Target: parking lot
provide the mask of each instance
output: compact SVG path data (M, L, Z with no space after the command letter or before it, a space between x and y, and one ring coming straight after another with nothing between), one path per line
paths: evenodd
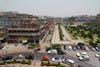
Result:
M97 58L96 59L95 54L99 54L100 52L100 51L96 51L96 50L93 51L89 49L90 50L74 50L72 49L68 50L70 49L64 50L64 47L61 48L65 51L63 52L66 52L66 54L73 57L77 59L77 62L85 62L90 64L94 66L95 67L100 67L100 63L99 58ZM88 55L90 60L88 61L80 61L78 57L75 55L78 53L83 53L81 52L86 52ZM68 46L67 45L67 47L68 47Z

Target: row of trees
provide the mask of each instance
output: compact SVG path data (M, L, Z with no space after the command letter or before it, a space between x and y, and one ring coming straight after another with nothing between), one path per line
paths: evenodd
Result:
M66 26L67 30L72 34L73 34L74 37L78 36L78 37L89 38L90 40L89 43L96 44L100 43L100 23L96 22L85 23L84 25L79 25L79 26ZM94 37L94 34L96 34L98 38L96 41ZM94 41L95 40L95 41Z
M59 23L58 28L59 32L60 40L64 40L63 39L64 36L60 25Z

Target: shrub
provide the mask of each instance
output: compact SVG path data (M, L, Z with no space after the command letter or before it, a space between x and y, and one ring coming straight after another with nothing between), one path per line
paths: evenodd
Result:
M13 63L15 63L14 59L13 59L6 61L8 64Z
M31 45L27 48L31 49L35 47L34 46Z
M48 67L50 65L50 61L48 61Z
M52 44L51 48L56 49L61 49L61 47L57 44Z
M30 60L24 60L20 62L23 64L29 64L30 66L31 62Z
M52 63L49 65L53 66L57 66L59 64L55 63Z
M9 63L8 64L12 63L16 63L29 64L30 66L31 62L30 60L24 60L20 61L22 60L10 59L12 60L4 61L0 62L0 65L5 65L5 63Z
M47 65L48 65L48 62L45 62L42 64Z
M0 65L5 65L5 62L4 61L0 61Z
M44 64L43 60L41 63L41 66L45 65Z
M31 49L35 47L40 46L40 44L36 43L37 44L33 43L31 44L30 44L28 48Z

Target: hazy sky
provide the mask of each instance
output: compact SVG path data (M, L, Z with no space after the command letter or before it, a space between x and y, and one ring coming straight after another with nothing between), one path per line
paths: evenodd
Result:
M65 17L69 16L84 15L86 14L91 15L97 15L95 14L100 13L100 0L0 0L0 11L16 11L21 13L25 12L23 13L27 13L35 15L39 15L44 16L44 15L51 16L60 16L64 17L67 16Z

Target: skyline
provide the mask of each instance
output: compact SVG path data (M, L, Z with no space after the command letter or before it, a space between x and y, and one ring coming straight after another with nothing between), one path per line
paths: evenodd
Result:
M100 7L98 6L100 6L99 2L100 4L100 0L91 0L93 1L89 0L36 0L38 1L32 0L20 0L22 1L18 0L0 0L0 11L15 11L21 13L26 13L36 15L43 16L47 16L62 17L74 16L81 15L95 15L99 13L100 13Z

